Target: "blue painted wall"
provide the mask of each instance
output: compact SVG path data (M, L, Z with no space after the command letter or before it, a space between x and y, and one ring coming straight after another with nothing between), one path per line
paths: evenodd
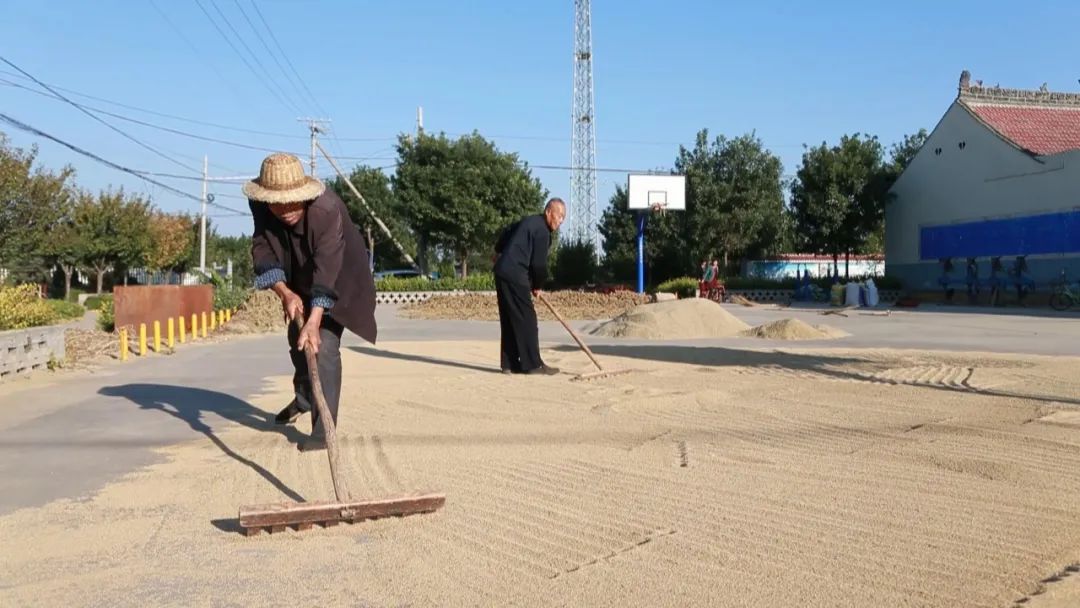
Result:
M1080 210L1040 215L924 227L920 231L920 258L925 261L936 260L947 257L956 258L1002 256L1060 254L1080 253Z

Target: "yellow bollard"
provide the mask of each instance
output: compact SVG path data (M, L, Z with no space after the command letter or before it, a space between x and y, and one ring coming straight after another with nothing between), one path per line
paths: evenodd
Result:
M201 335L203 338L207 338L207 313L203 311L202 316Z
M141 357L147 355L147 336L146 327L145 323L140 323L139 330L139 356Z
M225 323L225 312L226 311L222 310L218 312L218 323L219 327L224 325Z
M226 309L225 314L225 318L226 322L231 322L231 319L232 309Z
M198 336L198 318L196 313L192 313L191 318L191 331L192 341L196 340Z
M167 322L167 345L169 349L173 349L175 345L174 338L174 319L170 317Z
M161 353L161 328L160 321L155 320L153 325L154 351L156 353Z
M215 311L210 311L210 329L215 331L216 327L216 321L217 315Z
M122 328L120 331L120 349L119 356L121 361L126 361L128 357L128 350L129 352L128 343L128 334L126 328Z
M186 343L186 325L184 316L180 316L178 320L179 322L179 342L182 344Z

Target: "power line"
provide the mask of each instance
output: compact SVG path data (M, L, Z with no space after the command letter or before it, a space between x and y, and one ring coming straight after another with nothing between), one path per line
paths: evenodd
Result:
M317 99L312 93L303 78L295 68L292 63L287 53L285 53L282 47L255 1L251 0L251 3L257 15L269 34L271 39L288 66L310 98L321 115L328 116L329 114L322 108Z
M292 109L298 112L302 111L300 108L276 79L271 76L270 72L260 60L258 55L253 52L239 32L220 8L215 0L208 0L214 9L224 22L229 29L237 38L241 44L262 71L264 76L275 86Z
M266 80L259 78L257 71L235 45L229 37L221 28L216 21L205 8L200 0L195 0L196 4L217 31L221 37L244 63L256 79L284 106L288 109L289 104L268 84ZM220 12L215 3L214 8ZM229 27L232 29L230 23Z
M241 148L263 152L282 152L281 148L273 148L257 146L205 136L144 121L91 106L79 104L82 108L134 124L189 138ZM19 88L46 97L61 98L55 95L32 89L16 83L0 79L0 84ZM338 158L350 160L365 160L379 157L343 156ZM289 152L301 157L305 153L295 152ZM387 150L393 148L384 148L381 150ZM225 168L226 170L233 171L233 169Z
M198 173L198 170L175 159L146 144L107 122L86 109L79 104L65 97L48 86L4 57L0 55L0 61L2 61L39 85L49 91L56 97L66 102L92 118L96 121L101 123L136 144L160 157L188 170Z
M184 198L193 200L202 203L201 198L148 177L155 174L145 171L135 170L108 160L104 158L7 115L0 112L0 120L20 130L48 139L65 147L79 154L92 159L109 167L129 174ZM229 211L239 213L243 212L239 210L209 201L209 205ZM186 179L191 179L191 176L177 176Z
M277 55L273 52L267 44L264 37L256 27L238 0L233 0L234 3L256 38L272 59L293 89L298 94L297 96L302 102L307 103L303 98L303 94L298 85L293 81L292 77L286 70L278 59Z
M150 3L154 9L166 22L170 27L187 46L196 54L213 70L222 81L227 83L234 94L238 93L233 82L225 77L215 64L206 58L205 54L195 45L191 42L183 32L167 15L156 3L154 0L150 0Z

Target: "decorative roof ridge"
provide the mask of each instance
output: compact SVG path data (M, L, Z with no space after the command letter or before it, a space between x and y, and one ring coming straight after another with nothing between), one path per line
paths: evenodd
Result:
M965 69L960 76L958 91L958 100L966 104L1016 106L1024 106L1038 108L1080 109L1080 93L1074 92L1057 92L1049 91L1045 82L1038 90L1003 88L996 84L992 87L984 86L980 79L971 84L970 73Z

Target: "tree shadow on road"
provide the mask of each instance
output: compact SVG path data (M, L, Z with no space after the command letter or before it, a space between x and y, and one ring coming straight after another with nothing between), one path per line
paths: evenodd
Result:
M203 414L212 414L257 430L281 433L294 446L306 437L293 426L282 427L274 425L273 416L240 399L224 393L203 389L161 384L137 383L101 388L98 393L106 396L126 398L145 410L157 410L184 421L194 430L203 434L228 456L250 468L291 499L303 503L304 498L259 464L235 452L216 435L212 426L203 418Z

